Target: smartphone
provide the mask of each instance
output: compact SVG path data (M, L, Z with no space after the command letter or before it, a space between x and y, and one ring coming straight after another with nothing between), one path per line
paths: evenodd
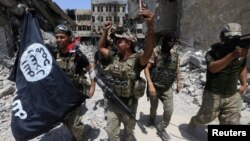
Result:
M148 4L145 2L141 0L139 0L139 8L141 13L142 9L143 8L149 9L148 8Z
M142 1L141 2L141 7L144 8L148 9L148 4L146 2Z
M142 8L144 8L148 9L148 4L142 0L138 0L138 5L139 9L138 16L140 16L141 11L142 13Z
M144 8L148 9L148 4L145 2L141 0L139 0L139 6L140 12L142 12L142 8Z

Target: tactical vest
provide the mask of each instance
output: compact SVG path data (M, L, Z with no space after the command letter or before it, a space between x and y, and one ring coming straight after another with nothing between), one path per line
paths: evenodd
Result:
M76 68L75 58L76 54L75 52L71 52L67 57L61 57L58 52L57 56L57 60L56 60L58 64L61 68L67 75L80 92L87 96L90 88L90 83L85 79L87 79L85 75L85 71L83 71L79 74L74 73L76 72L75 68Z
M125 97L127 98L133 96L138 98L142 96L143 96L145 88L146 80L140 77L140 74L136 74L134 67L136 67L135 64L136 59L139 57L139 52L138 54L134 54L129 57L129 59L124 62L120 62L119 60L119 56L117 54L115 57L113 63L106 67L104 70L106 73L107 74L106 79L107 82L106 83L115 93L117 95L121 97Z
M173 52L168 56L165 54L161 52L161 46L160 46L156 48L158 56L156 56L157 60L155 61L156 65L154 71L151 75L151 77L154 83L155 87L165 89L169 89L172 85L174 82L176 77L176 73L178 62L177 53L175 52Z

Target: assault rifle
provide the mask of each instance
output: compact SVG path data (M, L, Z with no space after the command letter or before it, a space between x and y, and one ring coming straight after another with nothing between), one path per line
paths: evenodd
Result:
M124 103L109 87L97 76L93 79L95 79L96 83L100 86L104 93L106 95L112 99L113 101L113 102L117 103L124 112L125 112L132 118L136 121L138 125L141 129L143 133L146 133L146 130L137 119L136 119L134 114Z
M247 35L235 36L231 36L226 38L226 43L231 46L235 48L236 46L240 46L238 47L249 49L250 41L250 34L245 34Z

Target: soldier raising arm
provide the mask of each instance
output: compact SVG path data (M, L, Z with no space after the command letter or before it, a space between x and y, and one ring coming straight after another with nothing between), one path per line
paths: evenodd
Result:
M141 55L140 58L140 64L143 66L147 64L150 57L153 51L154 41L154 31L153 20L154 14L150 11L147 9L142 9L141 15L143 16L146 21L147 25L148 31L146 39L146 43L144 51ZM107 37L108 31L111 27L113 25L109 22L106 22L104 26L103 32L99 42L99 49L102 55L106 58L108 57L108 54L110 50L105 47L107 41ZM131 55L132 53L129 48L128 51L129 52L120 52L120 53L124 59L128 57L130 53Z
M115 33L117 53L105 47L107 40L108 31L112 26L110 22L106 22L104 26L103 32L99 42L99 50L103 57L112 61L110 63L104 70L109 79L105 80L106 84L123 102L132 112L135 116L138 104L138 98L143 95L145 87L139 87L144 85L141 83L137 83L138 78L140 78L140 73L146 65L153 51L154 45L154 35L153 20L154 14L147 9L143 9L141 13L147 23L148 30L145 49L143 53L135 53L134 47L136 40L135 36L131 33L130 33L129 29L123 28L116 29ZM107 111L108 111L107 120L107 125L106 129L110 141L115 141L119 140L120 123L122 122L124 125L124 134L125 134L123 138L127 141L131 141L136 121L119 108L117 104L108 98ZM137 91L138 87L141 91Z

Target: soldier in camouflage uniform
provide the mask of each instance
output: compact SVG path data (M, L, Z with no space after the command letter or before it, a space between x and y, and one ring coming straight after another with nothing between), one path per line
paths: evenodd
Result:
M164 112L163 113L163 117L162 121L158 124L156 128L157 130L157 134L161 137L163 141L169 140L170 136L166 133L165 128L169 125L173 111L173 93L171 87L173 84L175 80L179 78L178 67L178 56L176 50L174 46L176 39L175 33L166 33L168 34L164 36L162 41L162 45L155 48L153 53L146 68L144 70L145 76L147 80L148 84L148 91L146 92L149 92L151 108L150 109L150 125L153 125L155 120L157 108L158 106L158 99L162 100ZM177 91L179 91L178 87L177 86Z
M207 79L203 95L202 104L196 116L192 117L189 124L188 129L189 133L194 133L197 126L209 123L218 117L220 124L239 124L241 113L240 115L242 103L241 95L244 93L248 86L247 79L246 58L248 50L243 48L233 46L228 42L228 38L241 35L241 28L240 24L234 23L230 23L225 25L222 29L220 36L221 42L212 45L210 50L206 53L207 69ZM238 79L240 82L240 87L237 91L237 85Z
M147 9L143 9L141 13L144 17L147 23L148 30L145 49L143 53L135 53L133 50L136 39L130 32L128 29L122 28L122 30L116 30L115 36L116 38L116 44L117 52L114 53L113 51L106 48L107 37L108 31L112 26L110 22L106 22L104 26L103 32L99 42L99 50L101 54L104 58L108 58L112 60L111 62L104 70L107 75L105 82L108 87L112 89L115 94L120 98L135 115L137 110L138 100L144 93L145 87L145 81L140 77L140 73L146 65L152 53L154 45L154 33L153 20L154 14ZM123 110L119 108L117 104L110 99L108 99L108 103L107 107L108 113L106 130L110 141L120 141L119 135L121 122L124 126L124 137L125 141L132 141L133 131L135 127L136 121L128 115Z
M72 32L70 28L65 25L58 25L55 29L55 34L58 51L56 55L56 59L58 63L62 69L68 76L79 90L80 92L89 98L93 96L95 88L95 84L94 80L95 72L88 60L86 56L81 52L77 45L72 48L69 48L69 44L72 44ZM81 121L83 113L83 103L82 105L78 107L73 111L66 118L63 122L65 125L73 135L76 140L76 141L80 141L84 140L84 131L83 127L84 127ZM91 84L90 85L86 79L84 69L89 72L90 80L91 80Z

